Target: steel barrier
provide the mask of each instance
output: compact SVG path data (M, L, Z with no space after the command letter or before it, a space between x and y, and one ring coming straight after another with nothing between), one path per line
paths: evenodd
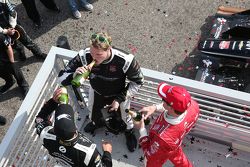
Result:
M145 83L136 96L132 98L132 107L136 110L143 106L161 102L156 90L158 82L166 82L172 85L181 85L188 89L193 98L199 103L201 111L197 126L190 132L194 135L229 145L235 148L250 152L250 94L208 84L167 74L165 73L142 68L143 73L145 77ZM48 100L58 85L57 76L59 71L63 68L65 62L75 56L77 52L55 47L52 47L45 61L33 83L29 92L23 102L3 140L0 146L0 166L50 166L55 163L53 159L48 154L46 150L41 146L41 142L35 132L34 123L34 119L37 113L46 100ZM80 99L76 99L72 90L69 91L70 98L70 102L77 113L76 114L76 120L79 130L85 121L88 111L78 103ZM84 103L87 103L88 95L88 82L83 88L79 88L80 95ZM155 114L152 119L156 118L157 113Z

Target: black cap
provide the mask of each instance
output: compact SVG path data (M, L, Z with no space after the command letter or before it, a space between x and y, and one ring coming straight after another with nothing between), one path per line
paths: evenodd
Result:
M60 104L57 108L55 112L55 120L54 129L55 135L59 138L63 140L68 140L72 138L76 132L77 129L75 124L74 117L74 112L71 106L67 104Z

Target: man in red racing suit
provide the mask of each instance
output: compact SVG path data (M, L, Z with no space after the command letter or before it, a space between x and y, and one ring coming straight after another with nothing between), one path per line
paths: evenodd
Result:
M161 83L158 88L158 95L162 98L163 102L162 104L155 105L142 108L141 112L145 113L145 119L154 112L157 111L162 112L151 127L148 136L144 125L144 121L140 121L140 137L139 141L144 153L147 167L160 167L169 159L173 163L175 167L192 167L192 164L184 153L181 146L183 140L185 135L190 131L196 122L198 118L199 114L199 107L196 101L192 100L190 94L183 87L166 85L166 83Z

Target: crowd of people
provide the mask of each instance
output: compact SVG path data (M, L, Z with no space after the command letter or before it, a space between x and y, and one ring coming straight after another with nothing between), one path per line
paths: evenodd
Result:
M138 141L145 156L145 165L148 167L161 167L168 159L177 167L189 167L193 166L183 151L181 145L185 136L195 124L199 115L199 108L197 102L193 100L188 92L184 87L176 86L172 86L166 83L160 83L157 90L160 97L163 103L145 107L138 111L142 113L142 120L138 123L139 127L138 131L140 135L138 140L135 133L135 123L131 116L124 111L130 108L131 99L138 91L143 84L144 78L139 64L133 55L118 48L112 47L112 39L110 35L105 32L96 32L90 36L90 46L81 50L77 54L58 75L61 85L67 88L75 76L89 72L88 79L90 83L88 106L90 122L84 128L85 133L94 133L96 129L103 128L106 124L102 109L107 108L106 112L112 113L116 122L115 126L124 127L123 131L125 137L127 149L132 153L137 149ZM61 86L54 93L52 98L47 101L38 113L35 119L35 123L36 131L50 155L57 159L57 163L66 166L97 166L112 167L112 146L110 142L106 141L102 141L103 154L97 149L97 145L90 140L84 133L79 132L75 123L75 112L70 104L60 102L60 97L63 92ZM0 89L0 93L3 94L9 90L16 81L24 96L28 93L29 86L21 71L15 64L15 59L13 53L13 48L19 51L20 59L24 61L26 57L22 46L28 48L36 57L43 59L47 57L27 34L23 28L17 21L17 13L11 4L7 0L0 3L0 10L2 10L0 17L0 50L2 54L0 61L0 77L4 79L6 83ZM37 26L41 26L41 20L36 8L34 0L22 0L28 15ZM155 112L162 112L152 124L148 133L145 127L144 120L148 119ZM76 0L68 0L72 13L77 18L82 17L77 6ZM54 1L50 1L40 0L46 7L57 12L61 12ZM81 5L88 10L92 10L93 6L84 0L80 0ZM6 121L5 117L0 116L0 125L4 125ZM51 119L54 112L54 125ZM87 66L94 61L94 66Z

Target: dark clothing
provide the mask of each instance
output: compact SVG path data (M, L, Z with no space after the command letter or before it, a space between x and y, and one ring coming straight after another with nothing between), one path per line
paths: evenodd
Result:
M115 100L120 103L120 108L122 120L126 123L128 127L132 128L133 124L132 120L129 121L126 119L127 115L124 110L129 106L129 98L138 91L139 87L143 84L143 75L139 65L132 54L130 54L115 48L111 48L111 56L109 60L107 60L101 64L93 67L90 72L89 79L91 87L89 95L88 107L90 111L90 119L99 127L103 126L103 122L101 110L105 105L110 104ZM62 71L60 75L67 73L73 73L79 67L89 64L93 59L90 53L90 48L88 48L80 51L77 56L70 61L63 72ZM72 79L72 75L69 75L61 84L69 84ZM126 79L130 80L126 85Z
M9 45L10 45L10 41L11 42L9 37L5 35L1 34L0 35L0 52L1 54L0 59L0 63L3 64L10 62L9 57L6 50L7 50Z
M10 27L9 20L9 16L11 16L16 17L16 13L13 7L9 2L8 0L6 3L0 3L0 20L1 26L2 28L6 27Z
M49 118L54 110L57 108L58 104L51 98L42 108L40 112L38 113L36 121L37 134L39 135L43 142L44 147L48 150L50 154L57 159L59 163L67 166L78 167L112 167L112 161L111 154L105 150L102 157L100 153L99 153L97 149L95 144L85 136L78 132L78 136L72 140L64 141L55 136L53 127L51 125Z
M93 122L95 122L95 125L98 127L100 127L104 125L104 119L102 119L103 117L101 112L100 112L103 107L108 104L111 104L113 102L114 98L114 97L110 96L112 97L102 97L104 96L97 94L99 93L94 92L94 97L93 108L92 110L97 112L92 112L92 116L91 117Z
M35 0L21 0L21 1L24 6L26 10L26 12L28 16L33 22L39 26L41 25L41 18L39 13L36 7L36 5ZM56 4L54 0L40 0L46 8L51 9L49 10L59 11L59 9Z
M25 31L23 27L19 24L16 23L16 20L15 21L14 20L15 24L11 25L11 23L9 19L10 16L16 15L16 11L15 10L9 2L8 0L6 3L0 3L0 26L2 29L15 28L20 34L20 38L17 40L13 46L20 54L21 57L24 58L26 57L25 54L23 45L32 52L35 56L42 57L42 53L43 54L37 44L35 44ZM13 17L16 18L16 17L17 16Z
M119 50L113 47L111 51L112 53L111 58L105 62L97 66L93 67L89 76L90 83L95 92L103 96L114 96L116 100L120 103L125 100L126 95L128 90L135 91L130 89L134 89L128 85L132 84L139 86L143 84L143 76L139 65L137 61L135 60L133 55L125 53L124 51ZM70 61L64 71L66 73L70 73L74 72L79 67L89 64L93 59L90 53L90 49L88 48L84 50L81 50L77 56ZM126 86L126 80L127 78L130 82Z
M15 82L13 80L12 74L14 76L17 82L18 86L22 89L23 93L27 93L26 91L28 90L29 86L23 75L22 71L17 67L15 63L4 63L0 62L0 77L4 79L6 83L7 84Z
M11 45L10 44L10 41L6 35L0 34L0 54L1 52L0 61L0 77L4 79L7 85L8 84L14 83L12 75L14 75L14 76L17 81L18 86L22 89L23 93L27 93L28 87L29 87L27 82L24 77L22 71L17 67L15 63L11 63L8 56L7 51L7 46Z
M21 25L17 24L15 28L20 34L20 38L17 40L19 41L16 46L17 46L16 48L17 50L22 52L23 53L24 53L24 49L22 45L21 46L20 41L26 48L30 50L33 54L34 55L39 57L40 55L40 58L42 54L43 54L41 50L36 43L33 42L33 41L28 35L24 29Z

